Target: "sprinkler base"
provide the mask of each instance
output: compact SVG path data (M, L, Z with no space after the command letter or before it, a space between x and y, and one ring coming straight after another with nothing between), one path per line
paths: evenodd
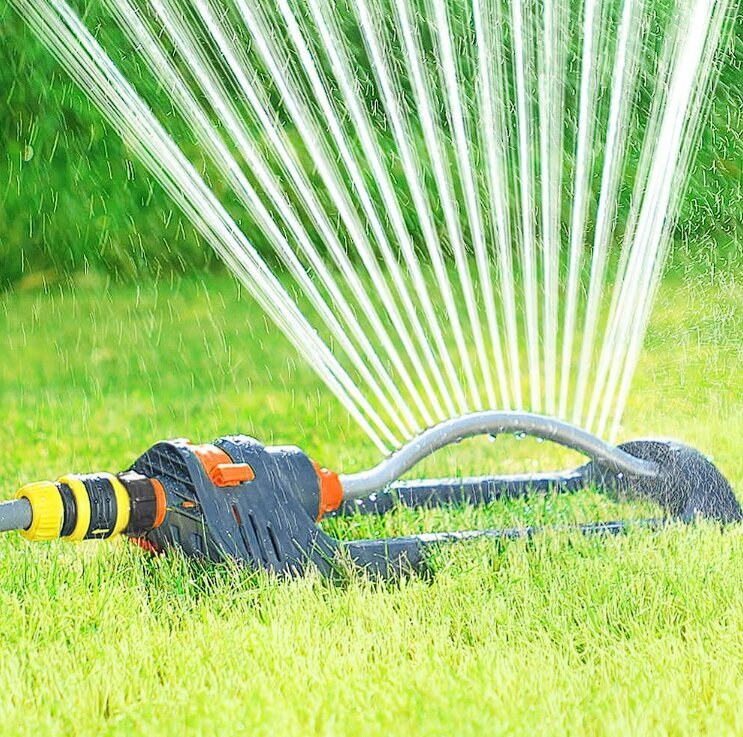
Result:
M463 504L477 505L534 494L564 494L592 488L618 499L651 501L660 507L664 515L654 519L589 523L569 527L584 534L616 534L632 526L659 528L671 521L691 522L699 518L726 524L743 520L743 512L728 482L708 459L692 448L673 441L641 440L614 447L560 421L535 415L494 412L465 416L428 430L377 467L355 475L340 476L319 466L297 447L267 447L247 436L227 436L207 445L195 445L185 440L162 441L149 449L125 473L72 475L22 488L18 500L0 506L0 523L4 529L23 528L28 539L104 539L123 533L151 551L177 550L190 557L214 561L234 560L252 569L293 576L313 569L330 576L351 564L373 575L389 578L406 571L424 571L431 548L479 538L504 539L531 537L545 528L486 529L357 541L340 541L316 524L324 515L385 514L399 505L416 508ZM592 457L580 468L553 474L389 482L436 449L464 436L522 431L572 447Z

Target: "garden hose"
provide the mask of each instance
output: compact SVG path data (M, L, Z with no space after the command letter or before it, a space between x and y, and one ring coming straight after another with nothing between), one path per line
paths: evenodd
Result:
M21 487L13 501L0 504L0 531L20 530L28 540L69 540L110 539L122 533L153 553L175 548L191 557L220 561L229 559L275 573L294 574L313 568L330 575L346 561L385 577L425 567L428 551L439 544L482 537L508 538L534 535L539 528L492 529L356 541L338 541L316 523L327 515L383 514L400 505L415 508L462 504L486 504L499 499L538 493L570 493L589 487L617 496L654 502L663 510L663 516L631 523L658 528L673 519L689 522L701 517L725 524L743 520L743 512L729 483L708 459L692 448L669 440L640 440L615 447L567 423L530 413L480 412L451 420L429 429L373 469L343 476L320 466L297 447L267 447L247 436L225 436L211 444L197 445L182 439L156 443L124 473L67 474L54 482L38 482ZM528 435L556 442L588 455L591 460L579 468L548 474L403 481L399 478L423 458L453 442L482 433ZM573 526L582 533L616 533L631 524L621 520Z

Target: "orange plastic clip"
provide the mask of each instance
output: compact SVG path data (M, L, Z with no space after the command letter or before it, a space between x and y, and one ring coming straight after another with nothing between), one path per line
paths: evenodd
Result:
M200 460L207 474L213 483L219 487L236 486L254 479L255 473L249 464L241 463L235 464L226 452L214 445L208 444L192 446L192 451Z

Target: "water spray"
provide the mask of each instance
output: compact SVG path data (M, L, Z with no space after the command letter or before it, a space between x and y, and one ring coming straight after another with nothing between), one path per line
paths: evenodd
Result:
M142 163L203 240L210 245L378 449L385 454L426 427L472 410L523 409L560 417L613 441L618 434L697 145L737 5L731 0L612 0L582 3L420 0L360 0L339 4L330 0L106 0L81 17L70 0L11 0L11 4L126 144L128 154Z
M576 524L569 528L584 534L617 534L631 526L660 527L672 521L687 523L704 518L724 525L743 520L743 512L729 483L707 458L691 447L670 440L640 440L614 446L570 424L537 414L489 411L464 416L433 426L368 471L344 475L325 469L297 447L267 447L247 435L225 436L210 444L196 445L185 439L158 442L121 473L72 474L22 487L14 500L0 504L0 531L19 530L28 540L69 540L110 539L123 534L153 553L174 549L189 557L218 562L232 560L251 569L296 576L314 569L327 576L350 564L385 579L406 571L423 571L432 548L479 538L529 538L546 528L482 529L355 541L336 540L317 524L322 518L335 515L384 514L398 507L419 508L488 504L497 500L537 494L566 494L592 488L614 497L656 503L662 512L657 518ZM510 433L548 440L583 453L589 461L578 468L550 474L399 480L418 462L447 445L482 434L494 436Z

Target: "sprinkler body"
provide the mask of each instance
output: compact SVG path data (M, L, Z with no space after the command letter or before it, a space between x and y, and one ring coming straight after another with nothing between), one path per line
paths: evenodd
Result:
M700 517L726 523L742 520L743 514L731 487L711 462L696 450L672 441L644 440L613 447L564 424L534 415L499 413L478 413L431 429L371 471L341 477L319 466L297 447L267 447L247 436L226 436L208 445L195 445L184 439L159 442L139 457L128 471L120 474L67 475L55 482L42 482L22 487L15 501L0 505L0 529L21 529L28 539L106 539L122 533L154 553L176 548L188 556L216 561L237 560L253 569L283 574L300 574L312 568L327 576L348 563L384 578L424 567L430 547L480 537L510 538L534 535L538 528L477 530L359 541L339 541L316 524L326 515L383 514L399 505L416 508L463 504L480 504L537 493L571 493L591 486L616 497L642 499L659 504L665 515L651 520L605 522L575 526L584 533L617 533L632 523L656 527L672 519L688 522ZM459 438L485 431L491 432L526 431L594 454L591 461L573 470L552 474L388 482L390 473L398 474L446 442L448 434ZM373 487L382 478L384 486Z

